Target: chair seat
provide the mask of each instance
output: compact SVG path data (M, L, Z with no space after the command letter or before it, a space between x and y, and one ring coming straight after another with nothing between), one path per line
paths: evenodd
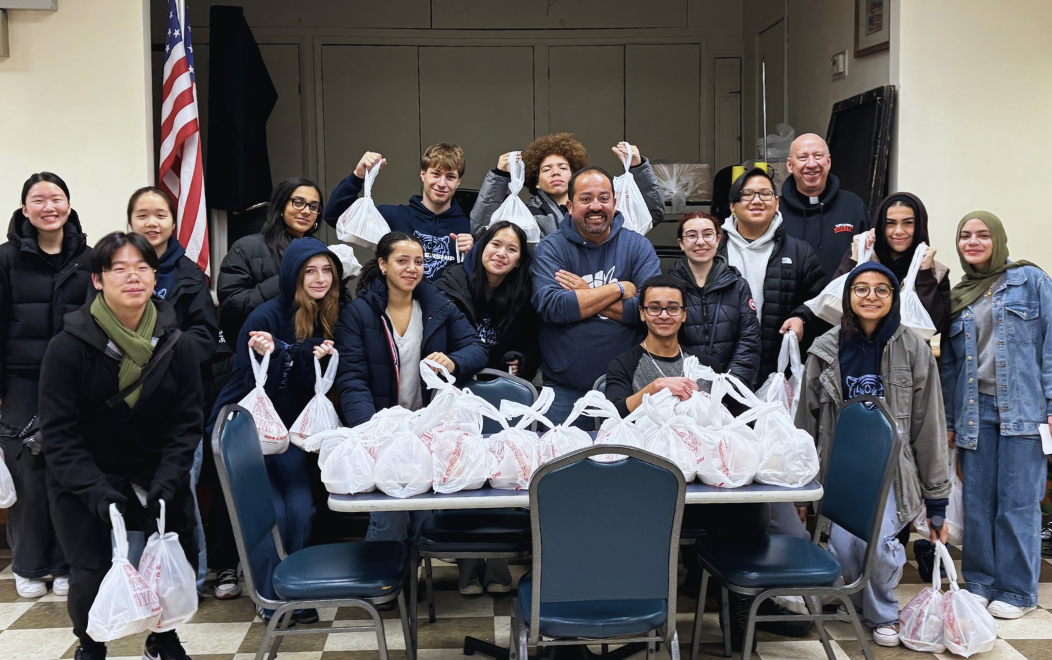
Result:
M628 600L542 603L539 624L541 634L553 637L576 637L597 639L612 638L621 636L646 634L665 625L667 618L667 604L664 599L649 600ZM524 621L530 621L532 602L532 573L528 573L520 579L517 587L519 603Z
M755 588L822 586L831 586L841 574L841 567L832 554L820 546L804 539L782 535L769 535L746 540L706 535L698 538L695 546L699 562L704 569L723 582L744 587Z
M529 512L512 509L494 509L490 510L449 510L436 512L423 523L419 532L418 545L422 553L430 555L446 553L503 553L527 555L532 551Z
M397 592L406 577L409 553L405 543L394 541L333 543L305 548L290 555L274 569L272 581L275 592L282 600L302 600L336 598L380 598Z

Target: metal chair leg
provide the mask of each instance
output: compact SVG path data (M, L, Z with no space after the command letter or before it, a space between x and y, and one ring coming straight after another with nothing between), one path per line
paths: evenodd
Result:
M747 617L742 648L741 660L749 660L752 652L752 646L758 609L764 596L762 594L754 599L749 609Z
M293 609L291 608L284 610L280 608L274 612L271 618L272 622L277 620L277 629L281 630L285 630L290 626L293 615ZM277 635L274 640L270 655L268 656L269 660L275 660L280 646L284 638L284 635Z
M707 591L708 573L703 570L702 573L700 590L698 595L697 606L694 619L689 660L698 660L700 645L700 635L703 623L703 618L705 606L705 595Z
M397 600L403 631L403 635L405 640L406 660L415 660L416 650L413 635L412 627L406 605L404 591L400 591Z
M669 646L669 652L671 660L680 660L680 644L678 635L678 631L674 627L672 640Z
M866 660L876 660L874 656L867 640L866 635L853 604L847 596L838 592L837 595L844 605L847 610L849 618L855 630L856 635L860 643L863 654Z
M270 621L267 623L265 632L261 640L259 649L256 656L255 660L262 660L266 652L268 643L274 636L274 632L280 619L272 616Z
M418 600L420 559L418 545L412 544L409 573L409 608L411 633L414 645L416 643L418 627Z
M815 618L814 622L818 630L823 647L825 649L828 660L836 660L835 654L830 644L829 637L821 618ZM814 615L822 615L822 607L816 596L804 596L804 602L809 612Z
M430 557L424 557L425 575L425 579L426 593L428 605L428 614L429 622L433 624L436 620L433 587L432 561Z
M724 657L728 658L732 657L732 646L731 637L729 591L726 587L721 587L721 596L722 630L724 642Z
M379 660L388 660L388 652L384 625L379 613L375 607L371 606L367 608L373 620L375 630L377 638L379 656ZM409 644L407 640L407 649Z

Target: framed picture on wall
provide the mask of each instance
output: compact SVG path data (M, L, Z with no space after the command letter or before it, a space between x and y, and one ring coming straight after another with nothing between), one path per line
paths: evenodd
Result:
M855 33L853 54L855 58L867 55L889 48L890 30L890 0L855 0Z

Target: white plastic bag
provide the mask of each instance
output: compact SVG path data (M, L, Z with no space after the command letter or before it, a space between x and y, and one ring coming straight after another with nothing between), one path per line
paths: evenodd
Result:
M942 653L947 650L943 641L944 631L945 597L941 590L941 573L940 568L942 561L941 554L936 549L931 586L926 587L903 608L899 616L900 639L907 648L917 651L931 653Z
M528 488L533 473L541 466L538 437L535 432L527 428L538 414L534 408L515 402L506 400L501 402L500 412L501 418L497 420L503 425L503 430L491 437L489 450L494 459L495 464L489 483L492 488L504 490L524 490ZM519 418L515 426L509 428L507 419ZM550 400L541 404L546 408L550 405Z
M314 367L316 378L314 389L316 394L306 405L289 430L290 441L305 451L316 452L320 447L320 441L307 441L316 434L340 427L340 421L332 402L325 396L335 381L339 357L338 352L334 348L323 376L318 358L314 357Z
M747 427L736 430L728 428L708 428L702 427L700 431L699 439L702 447L702 459L698 464L697 475L704 484L724 488L734 488L747 485L752 482L759 467L759 459L756 449L756 442L746 436L753 432Z
M420 372L422 381L434 392L428 405L416 413L414 420L414 430L419 436L447 421L455 421L464 422L482 428L483 418L478 406L465 406L461 405L464 392L454 386L455 379L446 368L436 362L425 359L420 362Z
M794 488L803 486L809 483L817 476L820 466L816 447L813 439L806 431L796 428L788 412L780 402L774 401L754 409L757 413L755 432L759 439L759 455L760 461L755 478L756 482L772 485Z
M798 339L795 332L790 331L784 333L777 363L778 371L770 374L765 382L758 390L756 394L762 400L768 402L777 401L783 404L794 420L799 401L799 396L804 367L801 357ZM786 367L790 369L791 376L787 380L784 374Z
M644 449L644 440L642 431L633 423L645 416L643 410L639 408L624 419L621 418L615 405L606 398L604 394L596 390L591 390L582 397L586 402L583 414L592 417L604 419L597 434L593 445L621 445ZM596 462L612 462L621 460L625 457L619 454L602 454L589 457Z
M667 414L667 400L678 398L666 388L653 395L645 394L640 406L653 423L652 427L644 433L644 449L667 459L679 467L688 483L695 479L699 462L703 456L700 438L701 430L697 423L687 415Z
M838 325L841 321L843 313L842 305L845 286L850 275L850 272L834 279L828 283L819 295L804 304L819 317L834 325ZM856 247L857 265L870 261L873 255L872 247L866 249L866 232L854 236L853 241Z
M537 421L547 424L551 429L539 438L540 465L543 465L569 453L591 446L593 441L588 432L572 425L582 414L587 405L587 401L583 398L577 401L563 424L554 426L546 417L539 417ZM552 391L546 388L541 391L542 397L545 391Z
M150 536L141 555L138 572L149 588L156 594L160 607L160 615L152 628L153 632L165 632L191 620L198 608L198 598L196 586L196 573L186 557L176 533L165 530L166 502L160 499L160 516L157 520L157 531Z
M373 184L382 164L378 162L368 169L364 181L364 193L362 197L354 201L349 208L340 215L336 225L337 236L340 240L374 250L382 237L391 231L389 226L374 204L371 195Z
M321 473L321 479L328 492L336 494L351 494L374 491L375 487L375 459L366 446L362 434L331 436L337 438L336 444L325 452L324 459L319 452L319 465Z
M727 395L747 407L753 407L761 402L745 383L730 373L718 374L710 367L701 364L696 357L691 355L684 358L683 364L684 376L693 379L711 382L709 393L695 391L689 399L675 404L675 413L691 415L701 426L722 426L733 421L734 417L722 402Z
M368 421L356 426L353 430L360 435L363 445L375 459L386 442L398 431L412 426L418 415L407 409L400 406L395 406L379 410Z
M966 657L991 650L996 642L998 631L997 624L992 616L976 595L958 586L956 568L944 544L940 542L936 544L936 555L942 555L942 565L946 568L950 589L944 596L943 641L947 649L952 653ZM940 575L937 564L933 573L933 583Z
M916 279L928 248L922 241L916 248L908 272L901 285L900 292L900 300L901 324L917 333L920 337L926 341L930 340L936 333L936 329L928 312L924 307L916 291Z
M502 221L508 221L522 228L526 235L527 243L534 244L540 241L541 235L540 228L533 214L527 206L519 197L519 193L523 187L525 179L525 166L520 157L521 152L515 151L509 155L509 170L510 174L509 195L493 214L490 221L489 226Z
M432 483L433 490L437 493L452 493L461 491L478 489L486 483L494 469L495 459L488 450L488 443L484 440L480 429L460 422L445 422L426 434L422 438L431 450L433 472Z
M256 352L248 345L250 361L254 376L255 388L237 404L248 410L252 416L264 455L280 454L287 450L289 443L289 433L269 398L264 388L267 378L271 353L264 354L261 361L257 363Z
M342 268L342 280L345 281L358 276L362 270L362 266L354 253L353 248L344 244L335 244L328 246L329 251L333 253L340 261Z
M89 612L89 618L86 631L95 641L105 642L151 630L162 613L157 595L143 579L137 570L128 562L128 540L124 521L115 504L110 504L110 514L114 539L114 547L111 567L104 578Z
M632 158L630 145L626 141L619 144L625 148L625 152L621 158L625 169L625 173L614 178L615 210L622 214L624 221L624 227L645 236L652 227L653 220L644 198L630 171Z
M17 500L17 496L12 477L6 465L4 458L4 453L0 449L0 509L6 509L13 505Z
M788 158L792 142L795 138L795 130L789 124L778 122L775 127L776 133L766 135L766 154L764 154L764 147L765 141L764 137L757 138L757 153L760 160L773 164L780 161L784 161Z
M430 452L422 440L413 432L407 429L403 429L396 432L383 446L376 461L374 472L375 486L385 494L398 498L404 498L424 493L431 489L433 477L432 461Z
M951 450L949 455L951 482L951 491L945 517L944 526L947 530L948 535L947 542L957 546L963 545L964 520L963 507L963 486L956 473L956 451ZM927 513L923 509L914 520L916 531L926 537L930 534L927 522Z

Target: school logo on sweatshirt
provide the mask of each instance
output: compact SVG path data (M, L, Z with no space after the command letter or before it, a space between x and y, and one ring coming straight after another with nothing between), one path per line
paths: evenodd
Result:
M839 223L834 225L833 230L835 234L844 233L852 233L854 230L854 226L850 223Z
M582 275L582 279L588 284L589 288L597 288L607 284L619 281L614 275L617 266L612 266L607 272L599 271L593 274ZM604 320L609 318L597 313L597 317Z
M444 269L448 264L456 259L451 246L451 240L449 236L436 236L423 233L417 230L413 233L421 242L423 248L425 261L424 268L424 277L429 280Z
M859 377L848 376L846 379L848 388L847 399L854 398L860 396L869 395L880 398L884 398L884 387L882 379L879 375L869 374ZM870 409L875 409L874 405L866 402L865 406Z

